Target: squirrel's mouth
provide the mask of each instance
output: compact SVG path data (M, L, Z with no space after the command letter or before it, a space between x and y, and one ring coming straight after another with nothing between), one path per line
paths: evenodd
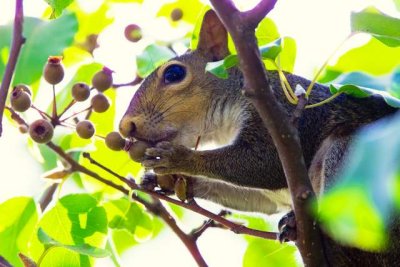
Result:
M149 137L135 136L134 139L146 142L152 145L154 145L160 142L165 141L172 141L177 135L177 131L170 131L172 132L167 132L164 134L152 137Z

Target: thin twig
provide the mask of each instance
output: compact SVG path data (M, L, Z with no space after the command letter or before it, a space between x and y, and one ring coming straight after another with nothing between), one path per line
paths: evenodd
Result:
M9 110L11 114L11 118L20 125L26 125L24 126L29 127L29 124L17 113L10 107L6 106L5 109Z
M25 41L25 39L22 34L23 30L23 0L16 0L15 16L14 20L13 37L12 41L10 54L2 82L0 88L0 138L2 134L2 121L5 105L6 100L8 92L15 68L20 52L21 48Z
M138 76L136 76L134 80L130 82L126 83L118 84L114 84L113 83L112 88L118 89L116 88L128 86L133 86L138 84L144 79Z
M67 111L77 102L73 99L64 109L58 116L58 118L61 118L65 113Z
M69 116L59 121L61 123L62 123L68 120L69 119L74 117L84 112L88 111L92 109L91 105L90 107L86 108L85 109L78 112L76 112Z
M218 223L211 219L204 221L204 223L199 227L197 229L193 229L190 234L193 239L196 240L208 229L211 228L226 228L225 226L219 223ZM227 216L225 215L229 214L231 213L223 209L218 215L222 217Z
M306 92L304 88L302 88L300 84L298 84L295 90L295 94L298 99L298 102L296 107L292 114L291 121L292 125L296 128L298 128L298 123L301 116L308 102L308 98L306 94Z

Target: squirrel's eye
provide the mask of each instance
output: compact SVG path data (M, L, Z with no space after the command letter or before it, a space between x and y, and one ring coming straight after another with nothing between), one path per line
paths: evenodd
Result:
M165 85L166 84L168 84L182 81L185 77L186 73L186 71L184 67L180 65L169 65L165 70L163 75Z

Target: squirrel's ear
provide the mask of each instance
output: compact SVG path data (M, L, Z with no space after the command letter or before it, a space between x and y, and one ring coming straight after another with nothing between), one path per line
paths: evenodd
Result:
M227 31L215 12L216 11L210 10L205 13L201 26L199 40L198 44L197 49L208 57L211 57L213 61L220 60L229 55L228 44L228 40Z

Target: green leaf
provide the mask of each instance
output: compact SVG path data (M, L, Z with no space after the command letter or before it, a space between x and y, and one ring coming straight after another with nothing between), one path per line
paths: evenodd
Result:
M141 54L136 57L136 62L138 70L138 75L141 77L146 77L158 67L167 61L176 56L171 50L166 47L161 46L152 44L147 46Z
M321 219L325 228L332 233L332 237L348 244L371 250L379 250L384 248L388 237L385 226L395 204L400 204L396 198L400 176L400 140L398 136L400 129L400 115L382 120L368 126L360 132L351 148L345 167L338 178L340 182L329 192L325 195L319 203Z
M379 40L385 44L389 46L400 46L400 33L398 29L400 28L400 19L395 18L387 15L381 12L373 7L369 7L360 12L353 12L351 16L351 28L353 32L363 32L368 33L375 37Z
M125 198L120 199L111 201L106 204L105 205L107 212L108 218L110 219L109 226L111 228L120 230L124 229L133 234L136 241L140 242L151 238L153 230L153 225L152 218L143 208L143 207L134 202L132 202Z
M351 95L355 97L362 98L367 97L373 95L378 95L382 96L386 103L391 106L396 108L400 108L400 99L398 99L389 94L388 92L376 90L364 87L348 84L350 85L342 85L344 86L336 85L330 85L330 90L332 94L339 93L345 93L349 95Z
M72 44L76 32L78 28L78 23L75 15L70 13L71 14L66 14L55 20L49 21L45 21L40 19L27 17L24 21L24 35L26 38L26 42L22 48L18 63L17 64L13 84L23 83L27 84L31 84L39 79L42 74L43 68L49 56L57 55L61 55L64 49Z
M293 38L289 37L283 37L282 48L282 50L278 57L276 61L280 66L283 71L287 71L288 72L293 73L294 69L297 52L297 47L296 42Z
M228 73L228 69L237 66L239 62L238 55L232 54L226 57L222 60L214 62L208 62L205 69L207 71L222 79L227 79L229 75ZM281 39L278 39L273 42L263 46L259 48L261 56L264 60L275 60L281 51L282 47L281 46Z
M374 76L361 72L350 72L341 75L335 79L332 83L335 84L351 84L362 87L373 88L380 91L387 91L390 87L391 86L390 79L389 80L387 76Z
M52 18L58 17L58 16L62 14L63 10L71 4L74 0L45 0L51 7L53 11Z
M46 233L42 228L38 228L38 237L39 241L43 243L45 246L49 247L53 246L62 247L80 254L98 258L106 257L110 256L110 252L104 249L93 247L87 244L73 245L67 245L63 244L52 238L48 235Z
M294 266L300 266L295 256L295 252L297 251L295 246L286 244L281 244L275 241L259 239L254 239L249 245L244 255L243 260L243 267L280 267L285 266L289 267Z
M8 262L17 267L23 266L18 256L19 252L26 254L30 251L29 246L29 241L34 232L35 226L38 220L38 214L34 199L27 197L17 197L8 200L0 204L0 227L0 255L4 257Z
M223 79L227 79L228 77L228 69L235 66L239 63L237 55L229 55L224 59L219 61L213 62L208 62L206 66L205 70L213 74L218 77Z
M372 37L371 40L364 45L350 50L340 57L336 64L327 68L328 72L343 73L355 71L361 71L373 75L381 75L391 73L400 63L400 47L389 47ZM329 81L324 77L320 77L324 82Z
M279 33L276 25L272 19L268 18L264 18L259 24L256 29L255 34L258 42L258 46L262 46L270 43L280 38L280 34Z
M107 224L107 216L104 208L98 205L97 200L90 195L86 194L72 194L64 197L59 200L54 207L45 214L39 223L39 227L45 231L47 235L61 244L65 245L61 248L51 250L52 260L50 267L64 264L63 259L68 258L68 264L75 264L70 266L85 266L89 264L90 258L86 255L77 255L70 252L70 248L66 249L69 246L77 247L84 250L87 249L88 252L93 251L91 247L100 248L104 248L108 231ZM86 248L86 244L92 246ZM50 257L50 252L46 257ZM75 262L78 261L78 265Z
M263 60L267 59L271 60L275 60L276 58L282 50L282 45L281 47L282 41L282 39L280 38L268 44L259 47L260 53Z

